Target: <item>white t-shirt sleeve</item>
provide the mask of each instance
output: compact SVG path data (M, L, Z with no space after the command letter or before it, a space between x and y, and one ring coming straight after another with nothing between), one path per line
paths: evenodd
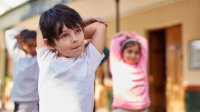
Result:
M6 47L8 52L12 59L16 59L20 54L20 53L24 53L23 50L22 51L19 47L19 43L17 41L16 37L19 33L20 35L20 32L24 29L17 28L19 29L10 29L5 31L5 37Z
M100 63L103 59L105 55L104 54L104 53L101 54L94 46L93 44L89 43L86 49L86 53L89 66L89 67L95 71L96 71L96 70Z
M38 64L40 68L43 67L48 66L46 65L50 65L49 64L56 56L57 55L48 48L46 47L42 47L40 48L36 48L37 56Z

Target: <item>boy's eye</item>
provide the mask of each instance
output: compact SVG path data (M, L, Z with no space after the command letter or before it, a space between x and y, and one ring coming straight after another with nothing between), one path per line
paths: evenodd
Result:
M78 33L82 31L81 29L76 29L75 32Z
M61 35L61 38L64 38L69 36L69 34L65 33Z

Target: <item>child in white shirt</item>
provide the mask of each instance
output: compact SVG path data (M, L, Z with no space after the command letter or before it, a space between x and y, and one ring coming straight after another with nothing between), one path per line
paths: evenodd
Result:
M60 4L55 6L49 10L43 13L40 18L40 30L38 30L37 39L37 47L38 61L40 70L39 81L40 112L92 112L94 104L94 86L95 72L97 68L104 56L103 51L105 45L106 29L107 23L103 19L99 18L90 18L83 20L77 12L69 7ZM85 48L84 44L84 39L91 39L91 41Z
M38 112L39 110L39 105L38 107L39 102L38 89L38 80L39 70L37 62L36 53L36 32L34 31L19 29L10 29L5 32L5 37L7 49L9 54L13 61L13 80L12 99L15 104L14 112Z

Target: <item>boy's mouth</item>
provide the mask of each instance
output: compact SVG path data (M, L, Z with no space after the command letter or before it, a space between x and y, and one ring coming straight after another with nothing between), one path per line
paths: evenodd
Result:
M71 49L73 50L78 49L80 46L76 46Z

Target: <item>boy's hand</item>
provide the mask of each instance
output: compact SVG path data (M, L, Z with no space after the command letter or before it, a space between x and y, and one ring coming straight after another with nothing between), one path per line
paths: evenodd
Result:
M102 18L98 17L92 17L88 18L84 18L83 20L84 26L87 26L95 22L99 22L100 23L105 24L106 28L108 26L106 21Z

